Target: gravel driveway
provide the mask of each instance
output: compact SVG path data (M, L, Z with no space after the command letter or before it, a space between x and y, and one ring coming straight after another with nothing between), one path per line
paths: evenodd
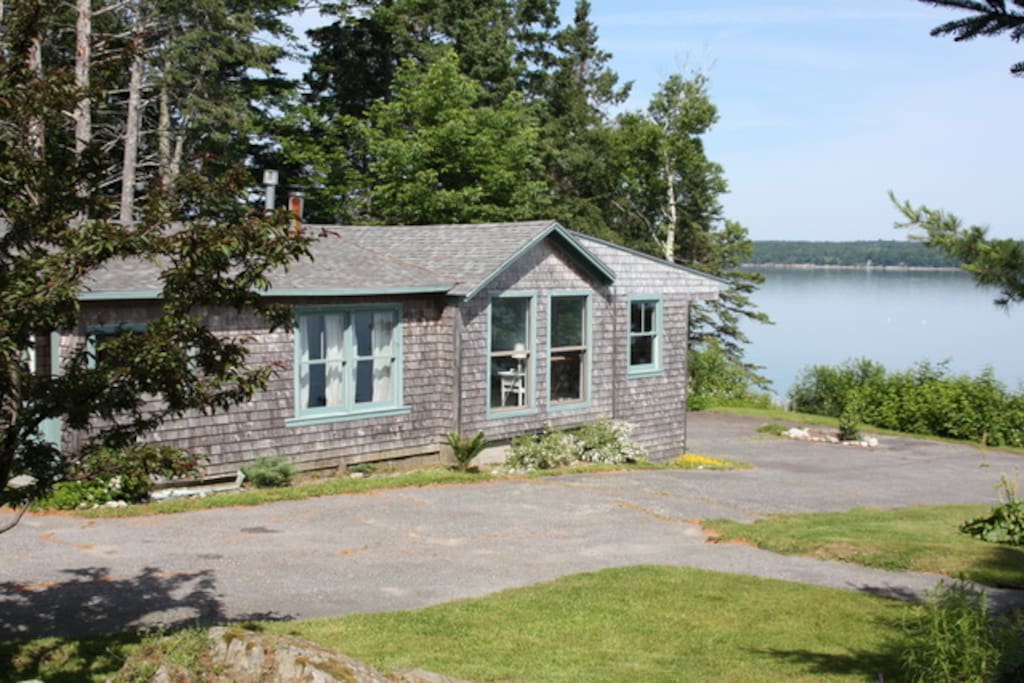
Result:
M31 515L0 539L0 638L83 634L143 627L246 618L289 619L414 608L531 584L573 573L640 563L690 566L907 597L932 587L940 577L873 570L846 564L779 555L739 545L709 544L694 520L718 517L748 520L773 512L843 510L856 506L894 507L920 503L995 503L998 476L1024 462L1020 456L924 441L883 437L877 449L796 442L756 434L757 421L709 413L689 415L689 451L747 461L756 467L746 471L642 471L407 489L123 520L89 520L66 516ZM992 591L996 602L1018 601L1013 591Z

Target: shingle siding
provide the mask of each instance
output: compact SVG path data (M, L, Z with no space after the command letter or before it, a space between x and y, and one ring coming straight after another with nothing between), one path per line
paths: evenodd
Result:
M151 436L152 441L176 446L207 455L210 474L230 473L246 462L268 455L287 455L302 469L320 469L347 463L420 456L437 456L444 433L454 429L471 434L482 430L491 441L501 441L550 426L565 428L610 415L635 424L634 438L647 447L654 458L668 458L685 448L686 351L690 300L713 297L717 285L710 279L599 241L578 236L579 242L615 275L615 284L606 285L609 274L580 259L576 244L562 232L522 250L514 261L498 271L481 292L469 300L437 294L285 298L278 301L288 306L348 306L360 304L400 304L402 320L403 403L408 414L368 417L290 427L285 424L295 416L294 341L291 329L268 332L266 323L253 314L222 310L204 312L211 329L219 334L250 339L251 363L276 367L267 388L228 413L189 416L166 423ZM494 296L527 291L534 297L533 402L530 413L508 416L488 410L490 367L488 306ZM550 295L589 292L591 324L588 400L577 407L548 405ZM661 373L645 377L629 377L627 357L630 295L657 295L662 303ZM125 302L85 301L78 331L62 340L63 354L84 343L89 326L145 322L158 315L158 301ZM470 254L472 245L458 247Z
M254 395L252 400L225 413L210 415L192 414L165 424L148 437L151 442L168 444L206 455L209 474L230 473L246 462L268 455L288 456L303 470L335 466L343 462L360 462L378 459L437 454L441 435L451 428L453 409L453 376L450 370L454 362L451 328L454 313L440 297L397 298L295 299L286 302L293 306L315 305L321 306L400 302L402 310L403 370L403 399L410 412L404 415L362 418L288 428L285 422L295 416L294 393L294 340L291 330L267 331L268 326L256 315L229 311L210 312L205 316L214 332L225 335L248 337L252 365L275 365L275 371L265 390ZM66 350L83 343L89 326L150 320L157 314L156 304L129 306L96 303L84 306L81 325L76 336L66 337Z

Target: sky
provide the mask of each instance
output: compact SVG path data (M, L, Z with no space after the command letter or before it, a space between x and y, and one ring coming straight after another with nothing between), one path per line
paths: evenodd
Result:
M721 118L706 138L707 156L723 166L731 191L723 198L727 217L742 222L753 240L852 240L905 239L906 233L892 228L900 216L886 194L890 190L913 203L952 211L969 224L989 226L991 236L1024 238L1020 207L1024 188L1017 162L1024 157L1024 79L1010 76L1009 65L1024 59L1024 47L1004 35L961 43L928 35L933 27L961 14L910 0L592 0L591 18L598 27L601 47L612 55L611 67L634 88L625 109L643 109L662 81L672 74L701 70L710 77L710 94ZM573 0L562 0L563 21L572 18Z

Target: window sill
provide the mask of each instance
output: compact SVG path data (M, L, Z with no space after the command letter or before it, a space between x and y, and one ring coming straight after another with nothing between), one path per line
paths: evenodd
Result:
M631 369L627 370L627 379L651 377L658 376L663 374L663 369L656 367L640 367L642 368Z
M584 400L557 402L553 402L549 403L548 412L552 413L559 412L583 409L591 407L593 403L588 399Z
M538 414L538 410L535 406L530 408L515 408L506 410L489 408L487 412L486 419L490 420L499 419L519 417Z
M406 415L411 413L411 408L406 406L390 408L371 409L341 413L311 415L292 418L285 421L285 426L289 428L308 426L365 419L370 419Z

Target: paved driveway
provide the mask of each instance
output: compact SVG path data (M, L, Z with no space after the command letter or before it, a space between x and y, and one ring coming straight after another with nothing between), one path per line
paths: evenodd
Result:
M887 438L874 450L787 441L755 434L756 421L711 414L692 414L689 419L690 451L750 461L756 469L741 472L659 471L564 476L555 478L400 490L125 520L87 520L65 516L27 516L15 530L0 537L0 638L53 634L74 635L139 627L244 618L300 618L413 608L539 582L570 573L647 563L697 567L910 597L935 585L936 575L887 573L839 563L781 556L738 545L711 545L693 520L720 517L747 520L772 512L842 510L858 505L893 507L917 503L994 502L998 476L1024 462L1022 457L922 441ZM1014 592L994 592L996 601L1016 600Z

